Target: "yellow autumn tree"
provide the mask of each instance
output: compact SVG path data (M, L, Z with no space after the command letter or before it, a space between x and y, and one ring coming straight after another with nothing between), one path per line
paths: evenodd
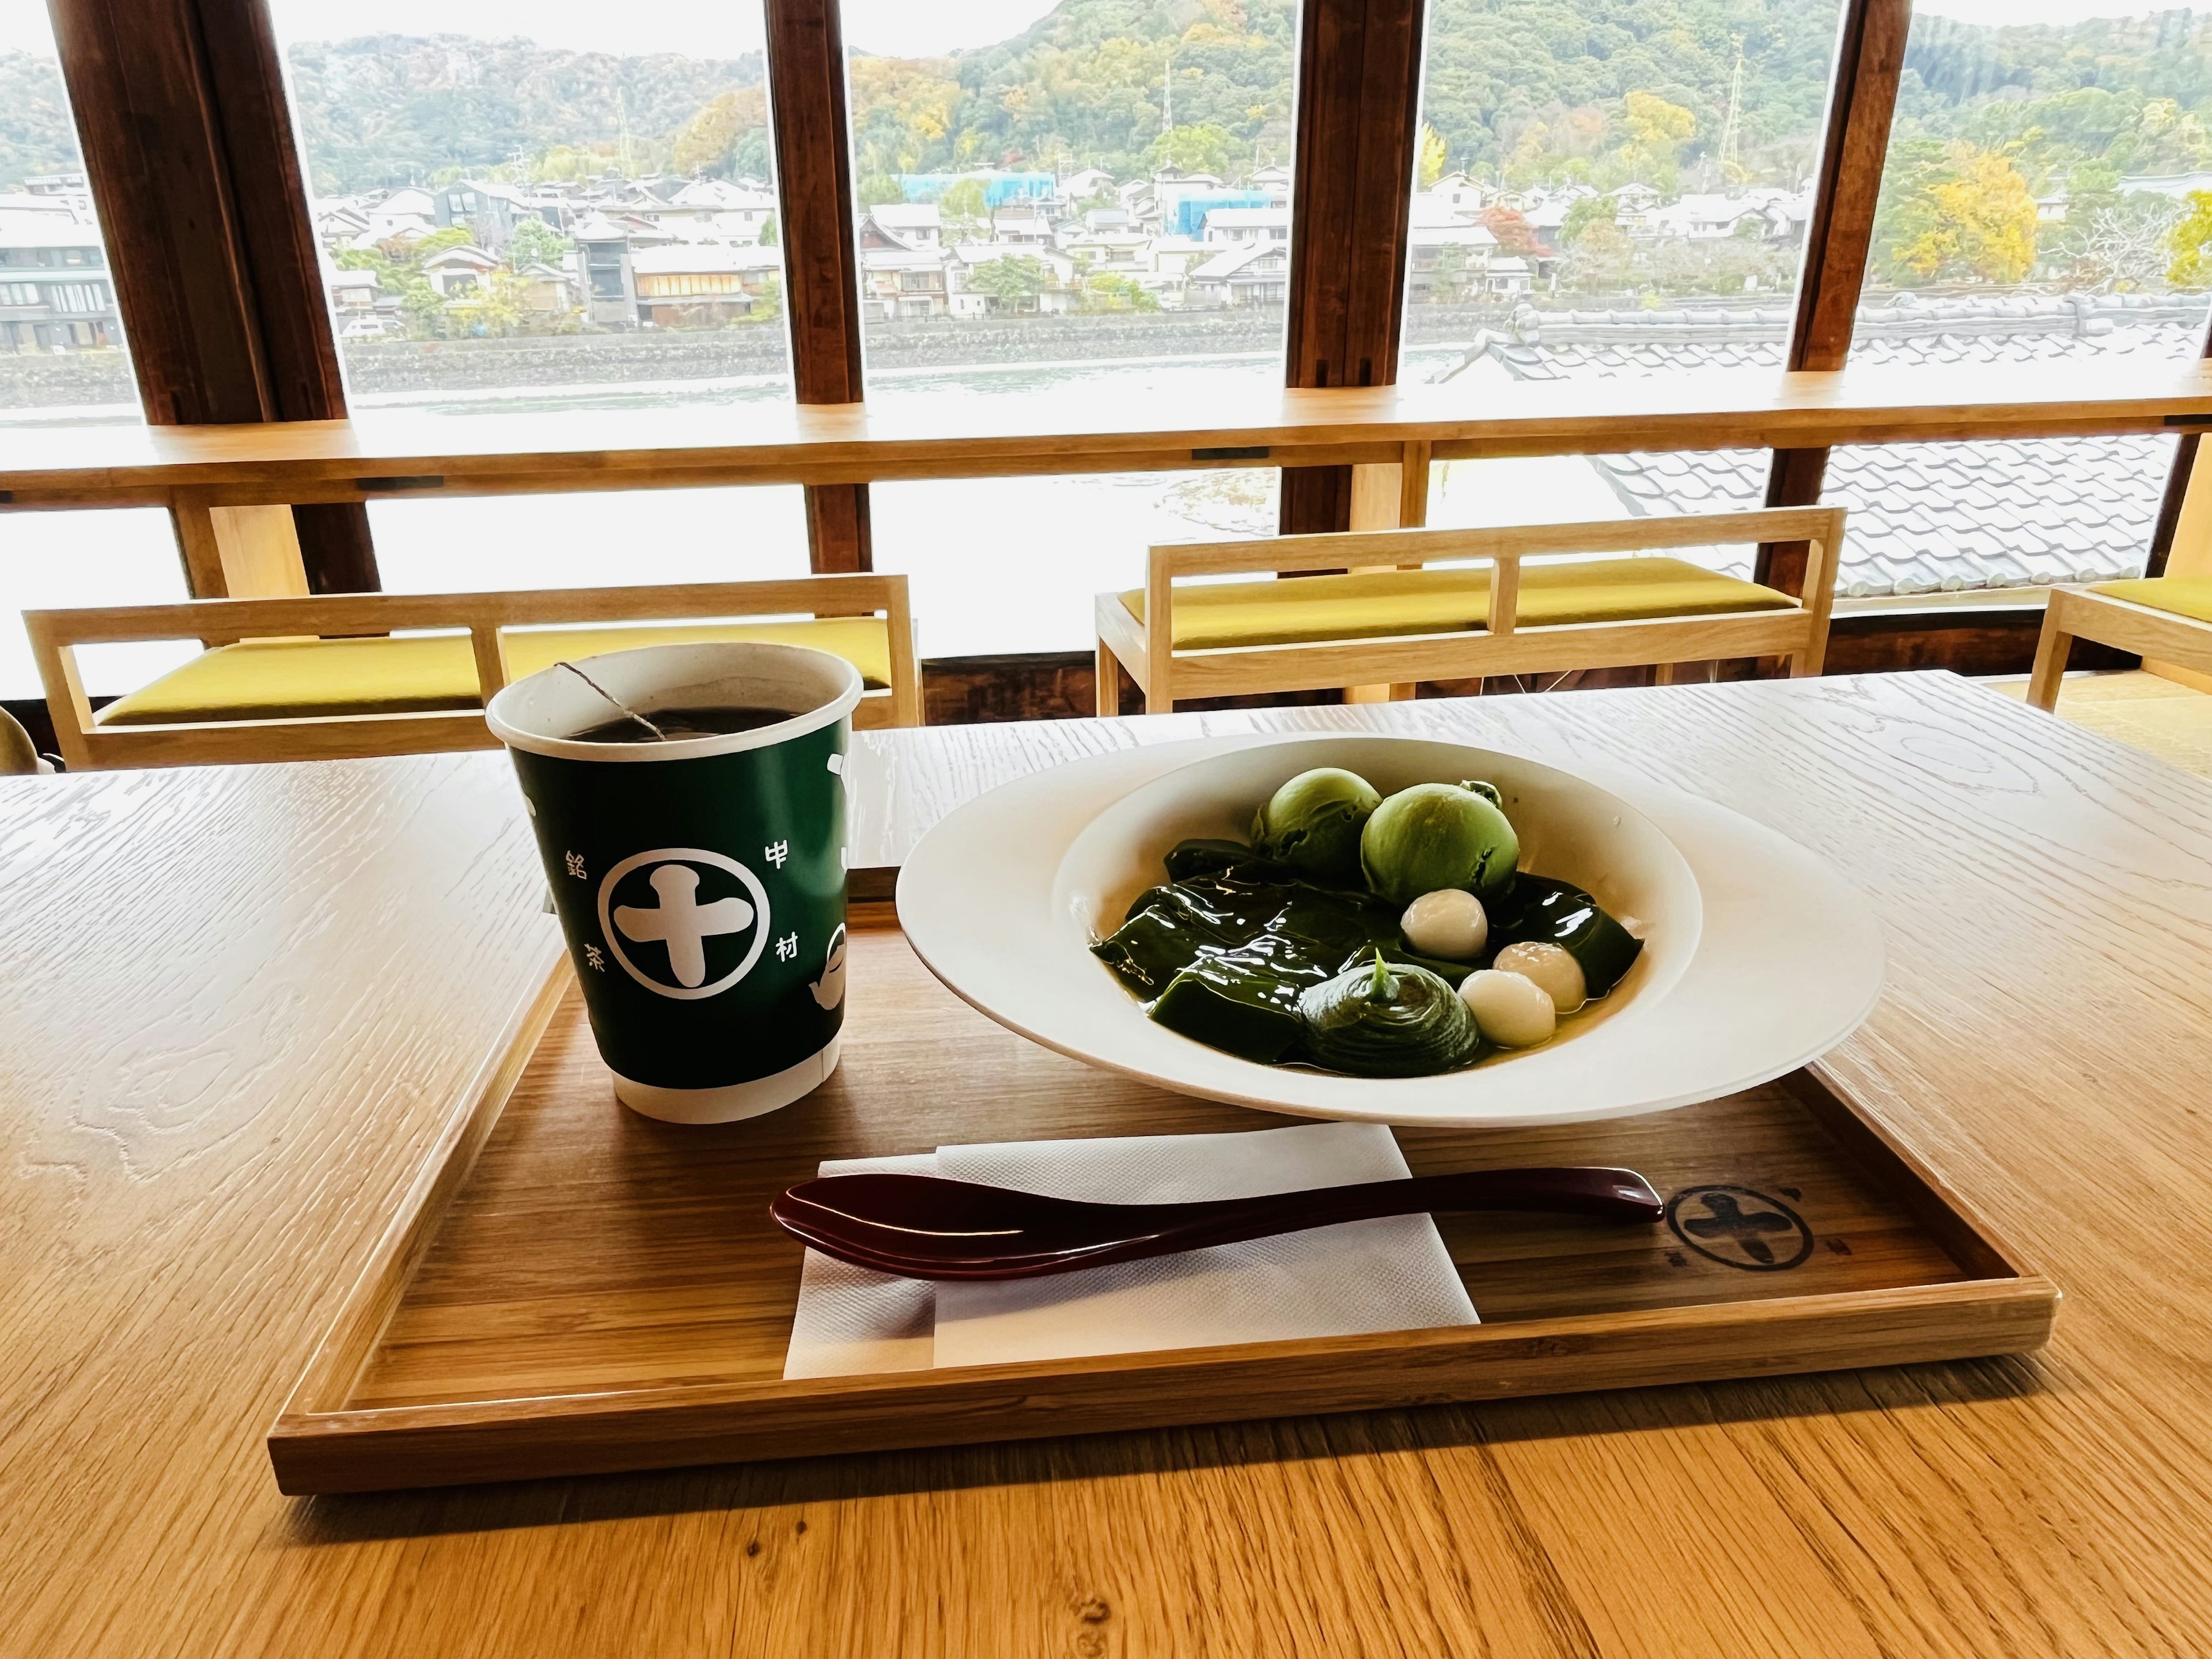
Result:
M1922 280L1968 278L2000 286L2022 282L2034 264L2039 223L2036 202L2025 179L2005 153L1979 149L1961 141L1947 147L1944 167L1932 170L1899 214L1900 233L1892 260Z
M1647 91L1632 90L1623 99L1621 118L1629 137L1612 156L1620 179L1644 182L1663 190L1671 190L1676 177L1680 149L1697 131L1693 112Z
M1428 190L1443 176L1448 158L1447 145L1433 127L1425 122L1421 127L1419 140L1417 173L1417 189Z
M742 133L767 126L765 95L760 88L744 88L724 92L688 118L673 137L670 155L670 167L679 174L694 174L711 168L729 153Z
M2195 190L2185 196L2184 214L2167 232L2166 247L2172 256L2166 279L2176 288L2197 290L2212 285L2212 192Z

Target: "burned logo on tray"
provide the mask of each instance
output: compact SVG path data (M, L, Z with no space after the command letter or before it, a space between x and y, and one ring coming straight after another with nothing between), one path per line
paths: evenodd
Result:
M1665 1219L1674 1235L1695 1253L1724 1265L1751 1271L1782 1271L1798 1267L1809 1257L1814 1243L1812 1230L1796 1211L1782 1200L1743 1186L1714 1184L1684 1188L1668 1200Z

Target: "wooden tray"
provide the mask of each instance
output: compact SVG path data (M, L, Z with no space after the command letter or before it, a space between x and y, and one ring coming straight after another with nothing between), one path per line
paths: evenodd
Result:
M1528 1131L1399 1130L1413 1170L1583 1162L1636 1167L1671 1200L1669 1224L1626 1232L1539 1218L1442 1218L1443 1233L1485 1323L1476 1327L846 1378L782 1381L802 1253L767 1220L769 1198L827 1158L919 1151L951 1142L1264 1128L1286 1120L1171 1095L1066 1060L1000 1028L954 999L914 958L886 905L855 907L849 959L853 1010L838 1076L805 1102L760 1120L710 1129L659 1124L616 1103L565 963L557 966L471 1087L269 1437L270 1456L285 1493L324 1493L878 1449L1969 1357L2032 1349L2046 1340L2058 1291L2023 1267L1915 1158L1815 1071L1698 1107L1613 1122Z

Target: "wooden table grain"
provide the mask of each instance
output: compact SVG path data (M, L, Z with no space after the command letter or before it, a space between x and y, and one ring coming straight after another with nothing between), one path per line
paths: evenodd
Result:
M2052 1346L2035 1358L912 1454L361 1498L287 1501L274 1491L261 1437L449 1108L550 939L517 797L496 755L11 781L0 787L0 1654L994 1655L2203 1655L2212 1639L2212 785L1943 675L1927 675L866 734L856 860L888 857L946 809L1001 779L1101 748L1255 728L1398 730L1624 765L1720 799L1827 854L1875 896L1892 950L1887 995L1833 1064L2068 1292Z

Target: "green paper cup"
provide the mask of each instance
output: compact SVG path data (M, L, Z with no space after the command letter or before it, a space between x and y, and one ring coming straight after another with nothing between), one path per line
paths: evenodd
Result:
M770 708L790 717L749 731L665 741L583 741L619 714L579 675L556 666L505 687L488 705L488 723L512 755L597 1043L623 1103L648 1116L684 1123L726 1122L768 1112L805 1096L836 1069L844 1006L846 806L842 772L861 681L854 666L826 653L779 644L733 642L645 647L580 660L590 679L641 714L676 708Z

